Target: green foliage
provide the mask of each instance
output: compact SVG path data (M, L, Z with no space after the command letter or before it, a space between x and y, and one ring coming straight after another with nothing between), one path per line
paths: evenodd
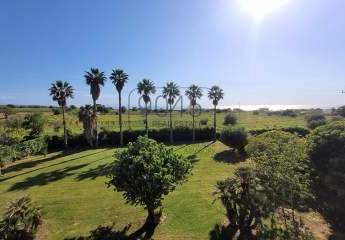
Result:
M26 115L24 119L23 126L25 129L30 130L29 135L30 138L36 138L40 136L43 132L45 123L45 119L41 113L33 113L35 114L30 114Z
M168 194L175 189L177 185L183 182L192 169L192 165L189 159L175 153L173 149L155 141L144 137L139 137L137 141L129 144L127 149L119 153L116 157L113 168L109 177L109 186L113 186L116 191L123 192L123 195L127 202L133 205L143 205L148 209L154 209L162 205L163 196Z
M321 113L317 113L317 112L310 115L306 116L307 125L310 129L314 129L327 123L326 117Z
M342 107L339 107L336 111L337 114L345 118L345 106L340 106Z
M308 128L296 126L296 127L278 128L268 128L256 129L250 130L248 131L250 135L256 136L267 132L276 130L277 131L282 131L294 134L296 134L301 137L303 137L307 136L310 132L310 131Z
M226 210L226 215L229 221L229 229L234 235L239 229L240 233L239 239L252 239L253 235L252 231L261 225L263 218L267 217L272 211L272 207L264 192L260 186L260 184L255 172L249 168L240 168L235 171L235 176L222 181L217 182L217 188L216 195L221 201Z
M16 154L16 158L19 159L29 156L31 156L41 154L46 154L47 152L47 140L43 137L39 137L41 138L38 138L22 142L16 145L15 148L17 153Z
M302 204L304 200L310 196L310 171L309 160L307 156L305 140L295 135L281 131L270 131L262 134L256 137L252 138L246 148L246 150L250 157L253 161L266 190L271 197L270 201L271 201L278 207L287 207L293 209Z
M208 120L209 119L205 118L200 120L200 124L206 126L208 124Z
M236 115L232 113L227 113L229 114L226 114L224 118L224 123L222 124L227 125L235 125L237 123L237 119Z
M245 129L241 127L229 127L224 129L223 129L220 134L220 141L224 144L232 148L236 149L241 153L245 153L245 151L244 149L248 142L247 137L248 134L247 133Z
M26 134L26 130L21 128L17 129L8 128L4 128L0 126L0 144L3 145L11 145L16 144L20 142L25 138Z
M6 120L5 123L5 127L10 128L16 129L21 128L23 128L24 118L21 116L11 115L13 116L9 116Z
M0 223L0 239L9 240L30 240L34 239L35 234L38 227L41 222L41 214L40 210L31 200L28 196L24 196L10 203L5 212L4 217Z
M51 109L52 111L53 115L57 115L61 114L61 109L59 108L53 108Z
M5 165L6 163L11 162L16 158L16 152L13 146L0 145L0 176L2 175L2 171L1 170Z

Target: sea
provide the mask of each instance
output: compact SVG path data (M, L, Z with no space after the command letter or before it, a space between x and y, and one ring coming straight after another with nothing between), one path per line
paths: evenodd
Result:
M289 109L316 109L318 108L326 110L330 109L334 107L335 108L339 106L329 106L309 105L227 105L225 106L219 106L219 109L241 109L245 111L249 111L258 110L262 108L267 108L272 111L284 110Z

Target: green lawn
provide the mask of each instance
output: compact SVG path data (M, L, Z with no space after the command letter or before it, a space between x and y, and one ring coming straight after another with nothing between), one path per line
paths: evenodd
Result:
M106 187L106 180L105 174L108 164L112 162L115 149L98 149L96 150L87 150L64 155L60 152L50 154L45 157L36 157L18 162L5 170L5 174L0 181L0 211L3 211L7 202L23 195L28 194L42 207L44 223L40 234L44 235L42 239L62 239L66 237L85 235L99 225L108 225L114 222L119 229L130 223L132 224L131 231L136 230L143 222L145 218L145 213L142 207L135 207L125 204L121 195ZM158 228L155 234L155 239L208 239L208 233L216 223L222 223L225 219L223 210L218 202L213 203L214 198L212 194L216 181L231 176L235 168L246 163L224 162L225 159L231 159L228 152L224 152L228 148L220 143L207 142L195 144L179 145L175 146L177 152L188 155L196 154L198 160L188 181L178 188L164 200L164 211L166 219Z

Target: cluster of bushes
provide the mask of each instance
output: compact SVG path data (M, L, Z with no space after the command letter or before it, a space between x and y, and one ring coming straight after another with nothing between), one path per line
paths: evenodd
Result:
M297 126L296 127L278 128L266 128L249 130L248 133L253 136L255 136L259 135L263 133L272 131L277 130L286 132L296 134L301 137L306 137L310 132L310 130L306 128Z
M99 134L99 146L112 146L120 144L120 133L115 131L110 131L103 129ZM170 128L163 128L161 129L150 129L148 135L150 138L160 142L170 142ZM192 140L192 129L187 127L179 127L174 129L173 133L174 135L174 141L178 142ZM214 133L214 129L210 127L201 128L195 129L196 139L202 141L209 140L213 140ZM144 136L147 132L144 130L125 130L123 134L124 143L134 142L140 136ZM70 147L78 147L89 146L83 134L73 135L69 136L68 142ZM49 149L59 149L63 148L64 144L63 137L61 136L53 136L48 138L48 145Z
M314 129L327 123L326 117L321 113L314 113L306 116L307 125L310 129Z
M37 231L38 226L40 225L42 216L39 207L33 203L30 197L24 196L10 203L5 211L3 219L0 220L0 239L5 240L31 240L35 239L35 235Z
M266 113L270 116L273 115L278 115L288 117L296 117L298 116L298 112L297 110L287 109L288 110L274 111L270 111Z
M224 118L224 123L222 124L227 125L235 125L237 122L237 116L236 118L235 114L231 113L227 113L229 114L226 114Z

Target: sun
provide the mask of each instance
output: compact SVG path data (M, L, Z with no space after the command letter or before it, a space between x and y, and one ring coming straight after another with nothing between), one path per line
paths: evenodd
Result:
M253 19L256 21L260 21L265 17L275 12L280 9L286 5L291 1L289 0L237 0L242 9L254 18Z

